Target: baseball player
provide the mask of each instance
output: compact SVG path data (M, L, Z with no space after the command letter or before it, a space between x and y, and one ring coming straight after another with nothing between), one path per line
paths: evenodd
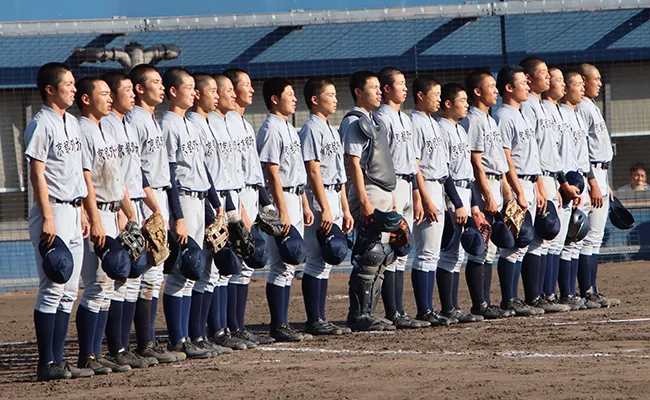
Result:
M255 221L259 208L259 189L264 183L263 173L256 146L255 133L252 126L244 117L245 108L252 104L254 91L250 77L244 70L233 68L224 71L223 75L229 78L233 85L236 98L235 109L226 113L226 119L231 129L240 136L240 146L242 153L242 168L245 184L240 193L240 201L250 221ZM267 336L254 334L247 330L245 326L245 315L250 279L254 270L244 263L241 274L231 276L229 283L229 291L236 291L236 302L231 302L230 308L236 315L238 329L232 332L233 337L249 342L260 344L268 344L273 343L274 339Z
M126 292L125 282L109 278L101 265L101 261L95 251L95 247L103 249L107 235L115 239L119 233L118 220L118 212L121 208L129 220L136 219L125 184L121 178L119 160L117 154L117 143L112 134L103 132L100 122L101 118L109 115L112 103L111 92L106 82L96 77L86 77L77 82L77 91L74 97L82 116L79 121L82 141L82 163L88 194L84 201L84 208L91 224L90 237L84 242L84 258L81 274L84 284L83 292L76 316L76 322L79 340L79 354L78 367L92 369L96 375L131 370L111 362L101 356L101 346L104 330L106 330L109 348L113 355L123 348L121 341L121 318L112 318L111 323L107 325L111 300L117 292Z
M180 245L186 245L190 237L202 248L205 231L204 202L210 185L204 163L202 140L199 132L195 125L187 121L185 117L186 112L193 104L195 95L194 80L188 72L181 68L170 68L163 76L166 97L169 101L169 109L164 113L160 123L163 135L166 139L171 185L171 189L168 193L170 212L170 226ZM185 353L188 358L207 358L211 351L193 344L189 337L189 326L196 326L201 313L191 313L193 281L178 273L173 273L165 276L165 285L163 302L169 337L169 350Z
M302 288L307 316L306 332L315 335L350 333L349 328L341 328L328 321L324 314L328 282L331 266L323 260L317 236L318 229L327 234L335 223L346 234L351 231L354 223L349 210L345 186L346 180L342 145L338 132L330 125L328 117L336 112L337 100L336 89L332 81L326 78L311 78L306 83L303 91L305 100L310 112L309 118L299 133L302 147L302 156L307 174L308 186L306 195L314 215L314 224L305 228L305 238L308 248L307 259L302 280Z
M579 70L583 77L585 88L585 99L577 105L577 109L584 119L587 125L589 155L593 173L596 179L596 184L589 183L589 191L591 206L589 213L590 229L580 253L580 260L578 278L582 296L605 307L620 305L620 299L610 299L599 293L597 285L597 277L599 253L604 234L604 227L606 223L610 199L613 195L608 182L608 175L607 171L613 157L613 151L607 125L593 100L599 95L602 85L600 71L593 65L584 63L580 65Z
M142 207L142 218L149 218L153 213L153 209L161 213L166 225L169 220L169 208L167 196L167 190L171 187L165 140L159 125L154 116L155 107L163 102L165 95L162 79L156 68L148 64L142 64L133 68L129 73L129 77L133 85L135 96L135 104L133 110L127 113L124 120L129 128L135 132L139 146L141 167L143 178L150 184L150 189L158 207ZM141 276L141 282L136 309L136 321L142 321L135 324L137 344L136 353L145 358L154 357L162 364L185 359L185 353L171 353L158 343L155 336L155 324L158 306L158 301L163 279L163 264L152 267Z
M372 235L363 226L372 222L375 211L390 211L394 203L393 192L396 186L395 171L386 133L380 129L371 116L372 110L381 104L381 91L377 75L370 71L361 70L354 72L350 78L350 88L356 105L345 117L341 125L341 131L348 174L351 185L348 195L350 211L354 219L359 222L356 226L356 239L351 258L353 267L349 282L350 306L346 325L354 331L379 331L396 329L392 322L375 316L374 312L381 290L384 270L392 258L388 234ZM370 252L373 262L367 262L366 256Z
M534 129L537 142L539 148L541 176L536 183L539 193L544 192L557 209L559 204L558 193L560 184L569 189L562 167L559 152L559 133L552 123L551 117L542 106L541 95L550 88L550 75L546 63L537 57L530 57L523 60L518 64L524 71L530 88L527 100L521 103L521 112ZM535 280L538 286L525 286L525 294L527 304L544 309L545 312L553 312L570 311L565 305L548 303L543 295L543 284L547 273L552 274L552 268L546 268L552 259L547 255L552 241L543 239L536 233L533 242L528 246L528 251L523 260L522 273L527 274L539 274ZM538 210L544 210L548 204L543 196L537 196L537 206Z
M81 136L77 119L65 111L73 104L76 91L73 74L64 63L47 63L40 68L37 75L37 87L43 101L43 106L26 128L24 135L25 147L25 156L29 164L30 179L34 194L34 204L29 213L28 222L29 235L35 251L36 265L39 277L39 287L34 309L34 321L38 351L37 380L42 381L79 377L83 371L88 377L93 372L81 370L63 361L63 354L71 310L77 295L83 256L83 238L88 235L89 225L82 211L82 199L88 195L81 166ZM56 283L45 275L42 265L43 261L39 248L41 241L51 246L57 236L61 238L72 255L74 263L71 278L65 283Z
M422 209L418 190L414 190L413 184L417 171L412 129L410 118L400 110L402 103L406 100L408 91L404 74L398 69L391 67L385 67L378 74L382 92L382 104L374 116L378 122L387 133L397 179L397 186L393 195L397 212L401 214L407 222L411 231L414 219L414 209L418 212L415 218L419 223L421 217ZM384 282L382 288L382 297L387 319L391 320L398 329L409 328L419 328L430 323L412 319L403 309L403 294L404 272L407 256L399 257L389 265L384 273Z
M442 132L443 146L448 153L449 167L449 179L445 186L453 185L455 190L447 190L447 207L455 217L453 221L455 230L461 233L468 218L472 218L469 212L472 208L473 184L474 178L471 163L471 153L467 133L458 121L466 117L468 109L467 95L462 86L454 83L444 85L441 89L442 116L438 121ZM440 253L440 259L438 263L438 275L437 279L442 312L445 317L456 320L461 323L482 321L484 317L462 311L458 305L458 293L460 270L465 258L465 252L461 249L459 239ZM479 290L478 286L469 284L470 291Z
M260 160L263 166L266 181L278 212L279 217L288 233L292 224L304 237L304 226L311 226L314 217L305 194L306 172L301 153L300 139L295 129L288 121L288 117L295 113L297 100L290 82L283 78L275 77L267 80L263 86L263 97L269 113L257 135L256 141ZM266 240L269 253L270 270L266 290L271 317L270 334L276 341L301 341L311 337L293 330L288 323L288 312L291 284L295 270L294 266L284 263L280 257L275 239L267 236Z
M536 185L540 172L539 150L534 134L534 129L521 111L520 104L528 99L529 86L522 67L517 66L505 66L499 72L497 78L497 88L503 97L503 104L493 113L502 137L502 143L509 167L509 182L514 190L518 204L523 210L527 209L534 221L537 210L537 195L546 204L543 186ZM498 265L502 295L502 308L514 311L518 315L530 315L544 313L543 309L529 306L517 298L516 289L519 281L518 276L521 269L521 262L527 250L527 246L523 248L501 249ZM539 273L537 265L533 265L521 272L527 293L532 293L538 285Z
M498 93L495 78L487 71L472 71L466 78L466 92L471 105L466 117L459 122L468 134L471 153L471 159L475 180L475 188L480 197L478 201L479 207L489 220L503 207L503 199L512 196L507 174L509 168L503 148L502 139L496 122L489 113L490 107L497 105ZM469 290L472 297L472 303L471 314L480 315L487 319L494 319L506 317L512 315L510 310L504 310L497 306L491 304L490 298L493 264L496 253L496 247L490 240L487 250L478 256L469 255L465 271L467 284L477 288Z

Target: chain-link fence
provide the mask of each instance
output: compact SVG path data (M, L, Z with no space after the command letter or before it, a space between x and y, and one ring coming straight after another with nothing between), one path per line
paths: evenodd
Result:
M28 240L26 218L33 201L24 158L23 131L40 106L40 99L35 87L36 72L43 63L54 61L65 62L72 68L76 78L117 69L125 70L141 62L151 62L162 70L174 66L182 66L193 72L217 73L232 66L248 70L256 91L253 105L247 111L247 117L257 129L267 114L261 96L261 85L268 76L283 76L292 79L300 105L293 122L299 128L307 118L308 112L302 101L302 88L306 79L317 74L332 77L338 90L339 110L331 119L336 125L353 103L347 85L349 74L360 68L378 70L386 66L395 66L405 71L409 81L419 75L433 75L442 82L460 82L473 68L488 68L495 74L501 66L518 62L526 56L538 56L551 65L570 67L582 62L593 62L602 73L604 86L597 101L609 126L615 150L615 159L609 171L613 190L631 183L636 188L650 144L650 17L650 0L623 2L603 0L591 7L586 0L550 0L343 11L293 12L280 14L18 23L0 23L0 290L33 287L37 281L32 247ZM648 191L622 190L619 195L637 218L637 226L631 231L618 231L608 224L602 254L618 260L642 257L650 247L650 216ZM410 97L404 107L407 112L413 107ZM161 113L167 107L162 104L156 111Z

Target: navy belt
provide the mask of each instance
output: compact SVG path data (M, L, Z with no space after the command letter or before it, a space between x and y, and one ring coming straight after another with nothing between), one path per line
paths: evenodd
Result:
M529 181L534 183L537 181L538 177L538 175L518 175L518 178L522 180Z
M610 163L608 162L592 162L591 165L597 168L599 168L603 170L608 170L610 165Z
M74 199L70 201L65 201L58 199L54 197L50 197L50 198L54 203L61 204L66 204L71 205L76 208L80 207L82 205L83 201L83 197L79 197Z
M414 178L414 175L410 174L396 174L396 176L399 180L400 179L404 180L408 182L412 182Z
M325 184L324 187L326 190L333 190L337 192L340 192L342 189L343 184L339 183L336 184L326 185Z
M299 185L295 187L287 187L283 188L283 191L289 193L300 195L304 194L305 190L305 186L303 185Z
M114 201L112 202L97 202L97 208L100 210L114 212L112 213L118 212L121 208L121 201Z
M179 190L179 194L190 197L197 198L200 200L204 200L207 196L207 191L193 191Z
M227 189L223 190L219 190L216 192L218 192L220 196L225 198L227 196L228 192L232 192L239 193L241 192L241 189Z
M559 175L559 173L557 172L543 171L542 174L544 176L554 177L556 180Z
M246 184L245 187L247 188L251 188L257 190L258 190L263 186L259 184Z

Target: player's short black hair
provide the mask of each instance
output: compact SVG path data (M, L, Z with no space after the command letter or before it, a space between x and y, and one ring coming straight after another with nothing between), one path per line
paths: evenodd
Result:
M499 70L497 77L497 88L502 96L505 94L505 87L507 84L514 85L514 78L516 73L524 73L523 68L517 65L506 65Z
M350 77L349 86L353 100L356 104L357 98L356 94L355 89L363 90L365 86L369 79L374 78L378 78L378 76L375 72L368 70L358 70L353 73Z
M574 69L566 69L562 71L564 78L566 84L568 85L570 80L574 77L577 76L583 77L582 76L582 74L578 71Z
M400 74L403 75L405 74L397 68L393 67L385 67L379 71L378 76L380 83L381 89L383 94L385 85L391 86L395 81L395 76Z
M229 78L233 84L234 87L236 88L240 80L242 74L246 74L248 73L244 70L239 68L230 68L223 71L222 74L223 75Z
M82 96L85 95L91 96L97 82L102 81L101 77L95 76L87 76L76 82L76 86L75 101L81 112L84 105L82 101Z
M122 82L126 80L130 80L129 76L122 72L118 71L112 71L106 73L101 76L101 79L105 81L108 85L110 89L113 94L117 94L117 92Z
M460 84L454 83L449 83L442 86L441 91L441 107L446 109L445 102L449 100L453 103L453 102L460 93L466 91Z
M139 64L132 69L129 73L129 77L131 80L134 87L139 84L144 86L147 78L147 74L150 72L159 72L155 67L149 64ZM137 90L135 95L138 96Z
M476 100L474 93L474 89L480 88L481 84L482 84L484 79L492 76L489 70L484 69L472 70L465 80L465 86L468 97L470 104L473 104Z
M187 77L191 77L191 74L186 69L179 67L174 67L167 70L164 74L162 78L165 94L168 99L170 98L170 89L173 87L177 89L182 83L183 79Z
M524 73L528 75L533 75L536 70L540 64L544 63L545 62L541 59L537 57L527 57L520 61L519 66L523 68Z
M268 110L271 111L272 103L271 99L274 95L279 98L282 94L287 86L291 86L291 82L287 79L282 77L272 77L264 82L262 91L265 104Z
M647 171L644 164L645 163L639 162L634 164L629 168L629 171L630 175L634 173L638 170L643 170L647 175Z
M326 87L331 85L334 86L334 83L328 78L322 77L309 78L305 84L303 92L305 101L308 108L311 110L313 104L311 100L313 96L317 97L321 95Z
M46 87L49 86L57 87L62 80L62 76L67 72L72 70L67 65L57 62L51 62L41 66L37 74L37 87L43 101L47 101L47 96Z
M195 83L195 89L200 91L201 90L209 83L209 81L214 79L211 75L206 73L200 72L196 72L191 75L194 79Z
M414 101L416 103L418 102L417 93L421 92L426 95L433 87L441 85L439 81L432 77L420 76L415 79L413 83L412 90Z

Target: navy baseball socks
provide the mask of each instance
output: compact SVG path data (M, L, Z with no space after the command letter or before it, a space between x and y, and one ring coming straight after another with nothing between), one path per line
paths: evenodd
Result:
M213 338L216 333L224 327L221 326L220 307L220 297L218 287L215 286L211 296L209 309L208 314L206 332L207 330L208 337Z
M592 269L591 255L583 255L581 254L578 260L578 273L577 278L581 297L585 297L587 292L592 286L591 281L592 274L591 267Z
M561 299L567 298L573 295L573 292L571 282L571 267L572 261L568 260L560 259L559 265L558 282ZM575 289L575 281L573 286Z
M485 301L484 296L484 271L483 264L468 260L465 269L465 274L466 282L472 303L472 310L479 310Z
M320 298L320 280L305 273L303 275L301 284L302 288L304 302L307 318L306 325L312 324L319 320L320 316L320 308L319 304Z
M538 284L537 291L540 295L544 294L544 285L546 277L550 270L549 265L551 258L548 254L540 255L541 260L540 262L539 275L537 280Z
M182 333L185 338L189 337L189 323L190 319L191 299L192 295L188 296L183 296L182 309Z
M520 260L515 263L515 269L513 277L512 287L513 293L513 297L517 299L519 298L518 294L519 286L519 282L521 274L523 261Z
M433 295L434 293L436 272L434 269L433 271L429 271L427 274L427 292L426 296L427 304L428 304L427 308L433 311L434 310L433 301Z
M95 356L98 357L101 355L103 337L108 323L109 310L101 310L97 315L97 325L94 334L94 342L93 347Z
M440 299L441 305L442 314L450 312L454 308L453 299L454 275L453 272L450 272L443 269L437 269L437 281L438 291Z
M266 288L266 295L271 319L270 326L271 330L276 329L284 323L283 317L284 299L284 286L275 285L271 283L267 283Z
M155 326L155 325L157 317L157 311L158 307L159 299L158 297L153 297L151 301L150 312L149 327L150 331L149 336L150 340L156 341Z
M521 272L524 289L525 301L527 304L532 305L539 296L540 294L538 291L540 287L539 277L540 279L540 270L542 267L543 257L531 253L527 253L524 257L522 264Z
M135 303L134 316L132 320L135 328L137 347L142 350L154 339L150 331L150 324L152 301L140 298ZM123 310L123 317L125 317L124 312Z
M53 348L56 314L45 313L35 310L34 311L34 322L37 340L37 345L39 357L39 365L43 365L55 360L54 352Z
M107 318L107 323L105 331L109 353L109 354L113 356L123 349L122 338L123 307L124 303L125 302L112 300L110 306ZM99 357L101 351L95 354Z
M395 303L397 311L402 315L406 314L403 307L403 303L404 281L404 271L396 270L395 273Z
M319 314L321 319L326 320L326 316L325 307L328 289L328 283L329 279L320 279L319 281L320 285L319 296L320 294L319 303Z
M491 303L491 288L493 268L493 263L487 263L487 262L483 264L483 298L489 306Z
M395 279L396 281L395 271L384 271L384 280L382 285L381 292L382 301L384 305L386 318L392 320L394 316L397 312L396 302L395 295L396 297L395 288Z
M431 302L427 298L428 291L427 287L428 283L428 272L415 269L413 269L411 274L411 278L416 304L417 312L417 316L423 315L428 311L432 311L430 306Z
M505 309L505 306L510 300L515 298L515 294L513 289L514 277L516 273L516 263L511 262L504 258L499 258L497 266L497 271L499 277L502 301L501 302L501 307Z
M230 284L230 282L227 286L228 305L227 312L227 325L231 332L235 332L239 330L239 326L237 316L237 308L238 304L237 295L237 289L235 284Z
M163 307L168 333L170 347L173 347L184 338L182 325L183 297L177 297L166 294L163 294Z
M122 317L121 332L120 334L122 343L126 350L130 350L130 338L131 328L134 323L135 312L136 306L136 302L126 301L123 304Z
M204 293L200 293L196 291L192 291L191 302L189 316L188 335L191 340L198 340L203 338L202 330L201 328L203 300Z
M543 284L542 292L547 298L555 296L557 288L560 260L560 254L550 254L550 252L546 258L547 263L546 272L544 277Z
M213 293L206 290L203 294L202 298L201 315L201 335L204 339L208 339L207 331L207 327L210 310L213 294Z

